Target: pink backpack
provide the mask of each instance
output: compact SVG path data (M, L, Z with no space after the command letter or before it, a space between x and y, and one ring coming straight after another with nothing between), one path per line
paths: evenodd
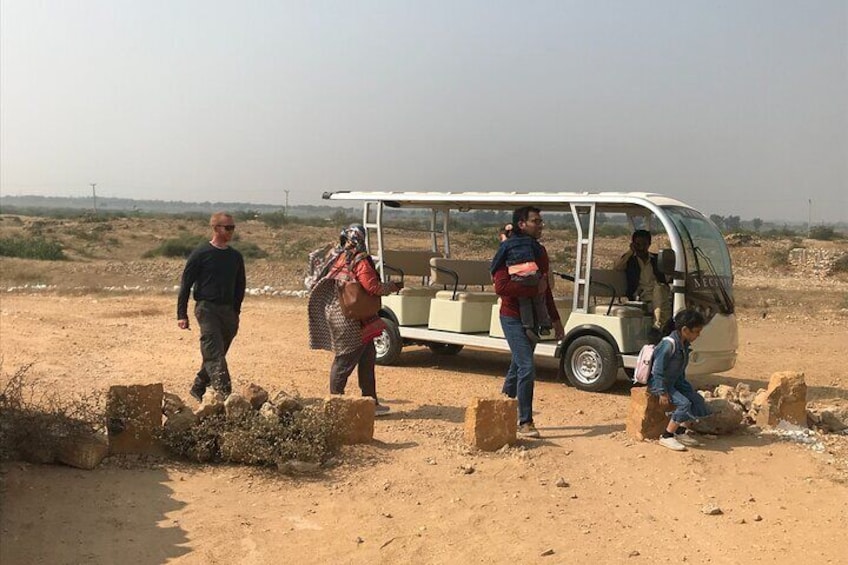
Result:
M654 351L656 346L652 344L647 344L642 347L639 354L633 376L633 383L646 385L650 377L652 368ZM663 341L668 340L671 344L671 353L675 352L675 343L673 338L666 336Z

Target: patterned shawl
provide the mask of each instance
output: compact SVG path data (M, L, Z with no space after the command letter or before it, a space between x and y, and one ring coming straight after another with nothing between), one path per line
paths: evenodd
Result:
M367 258L364 226L353 224L340 232L340 244L331 252L327 253L323 264L315 274L308 303L308 312L310 349L322 349L341 354L355 350L374 337L375 329L373 319L366 323L348 319L343 315L338 302L337 284L339 280L355 280L352 271L354 263ZM383 331L380 327L377 335ZM345 260L339 260L343 255Z

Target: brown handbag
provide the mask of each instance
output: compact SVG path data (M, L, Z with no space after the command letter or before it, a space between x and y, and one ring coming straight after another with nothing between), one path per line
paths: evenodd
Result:
M371 318L377 314L381 306L381 300L380 296L371 295L364 289L360 283L353 281L344 281L338 280L337 285L340 307L343 314L346 318L354 320L363 320Z

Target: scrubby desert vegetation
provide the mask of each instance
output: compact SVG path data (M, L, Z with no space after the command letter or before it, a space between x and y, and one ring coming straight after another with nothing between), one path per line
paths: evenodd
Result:
M378 393L392 413L375 424L375 441L370 445L312 452L308 441L299 452L266 450L257 467L230 465L224 452L211 463L110 457L93 472L15 462L1 464L0 562L112 562L131 554L141 563L261 563L264 556L303 555L313 562L404 562L443 563L566 560L570 562L679 561L678 543L685 538L689 562L732 563L757 560L838 562L842 555L848 476L848 435L806 435L797 440L748 432L709 440L704 448L683 455L629 439L624 432L630 392L624 380L606 394L584 394L557 381L555 364L540 363L535 408L543 439L492 453L475 452L463 444L463 413L471 398L497 396L509 357L467 348L453 357L435 356L426 348L410 346L396 366L377 368ZM18 386L0 405L25 418L30 439L39 437L40 422L16 398L41 400L45 390L55 394L51 415L86 430L103 425L102 419L68 411L75 398L95 398L112 385L162 383L166 391L186 397L198 364L197 333L175 328L175 293L187 250L206 237L206 217L189 215L39 217L1 214L0 241L48 241L61 250L64 260L0 255L0 352L5 382L38 382L37 396ZM694 378L699 389L762 389L773 372L791 370L805 373L808 400L828 405L848 400L848 378L842 357L848 324L848 243L841 236L815 240L761 225L759 229L726 234L733 260L740 341L738 365L728 373ZM237 387L252 383L307 399L325 397L330 354L307 349L305 299L277 291L301 290L307 251L333 241L350 216L299 222L276 216L269 222L249 214L239 218L235 246L246 252L248 286L256 292L245 300L242 327L228 357ZM461 257L486 258L495 250L496 222L458 225L453 251ZM598 261L610 261L629 244L626 229L611 224L596 248ZM555 263L572 259L567 228L553 220L544 237ZM274 466L289 458L329 462L318 476L291 478ZM406 238L396 226L386 232L390 244L411 249L427 245L424 232ZM206 436L176 438L175 451L191 457ZM269 438L265 424L251 427L246 437ZM719 507L723 514L703 514L705 507ZM355 375L348 384L349 394L357 394Z

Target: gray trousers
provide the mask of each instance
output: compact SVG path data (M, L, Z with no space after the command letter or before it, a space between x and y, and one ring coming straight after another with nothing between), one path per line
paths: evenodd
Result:
M545 300L545 295L541 295L534 297L522 297L518 299L520 316L524 328L537 332L541 330L550 330L552 327L552 322L547 309L547 304Z
M226 360L226 355L233 340L238 332L239 318L231 305L216 304L208 301L198 301L195 306L195 313L200 329L200 347L203 361L194 383L205 388L211 384L213 389L225 395L229 395L231 391L231 380Z
M363 396L371 397L377 400L376 390L375 371L376 352L373 340L369 340L369 342L354 350L346 353L336 354L330 372L330 394L344 394L348 378L356 366L357 369L359 385Z

